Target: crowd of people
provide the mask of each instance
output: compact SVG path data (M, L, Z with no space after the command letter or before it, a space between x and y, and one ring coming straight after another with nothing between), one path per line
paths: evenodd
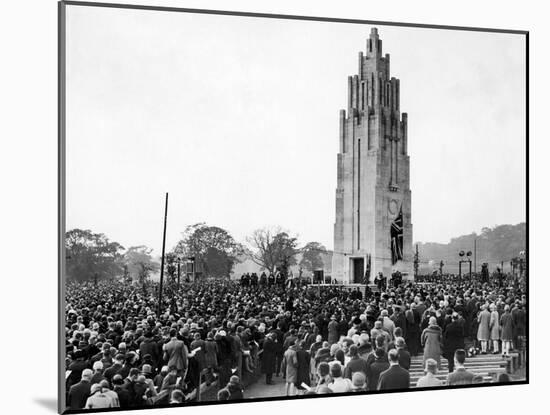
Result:
M342 286L318 286L303 284L270 283L269 278L263 283L253 281L205 280L182 284L179 290L168 289L159 308L157 284L146 287L115 280L83 283L68 283L66 288L66 400L68 409L131 407L185 403L202 382L217 385L217 400L239 400L247 396L243 379L262 373L261 381L271 386L274 377L284 377L286 395L402 389L411 387L409 370L412 356L422 355L426 374L418 380L416 387L456 385L480 382L464 365L471 352L507 354L524 345L526 332L526 293L524 280L509 276L504 283L458 280L445 280L421 283L403 281L374 291ZM447 359L450 373L443 383L437 375L443 359ZM507 381L505 374L499 381Z

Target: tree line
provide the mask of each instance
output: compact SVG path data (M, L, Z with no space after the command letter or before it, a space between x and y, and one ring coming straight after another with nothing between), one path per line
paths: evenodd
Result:
M165 256L165 272L168 278L176 278L178 265L192 258L194 265L205 277L222 278L229 278L235 264L249 258L267 273L279 271L287 274L291 266L298 265L301 271L310 272L324 267L323 255L328 252L320 242L308 242L301 246L297 237L280 227L258 229L246 238L246 243L237 242L227 230L204 223L189 225L182 233L182 237L173 248ZM152 256L152 249L143 245L133 246L126 248L119 243L111 240L103 233L95 233L90 230L72 229L66 233L66 274L69 279L79 281L93 281L123 277L143 282L160 270L160 262ZM300 261L296 260L300 253Z
M515 225L508 224L491 227L484 227L479 234L473 232L470 234L452 238L447 244L437 243L418 243L418 248L420 253L420 257L425 260L434 260L437 265L442 259L448 270L454 272L457 266L458 254L461 250L474 252L474 242L476 246L478 265L485 262L495 266L503 262L507 266L512 259L518 256L519 252L526 250L526 234L527 230L526 223L523 222Z

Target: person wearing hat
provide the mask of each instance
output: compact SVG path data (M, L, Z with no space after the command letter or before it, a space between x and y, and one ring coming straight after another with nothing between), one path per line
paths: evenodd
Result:
M397 349L393 349L388 352L389 363L390 367L386 370L380 373L379 380L377 387L378 390L385 390L408 389L410 386L410 373L399 365L399 357Z
M227 400L237 400L244 399L244 388L240 381L239 377L235 375L234 375L230 377L230 380L226 387L229 393L229 396Z
M218 350L218 364L219 362L218 371L218 381L220 385L228 384L231 374L231 370L233 366L235 359L234 360L233 345L232 338L230 338L225 330L221 330L216 334L216 339Z
M266 337L263 344L263 350L261 360L261 372L266 375L266 384L273 384L272 379L273 374L275 371L277 349L276 340L277 334L271 331Z
M184 402L185 397L184 393L180 390L179 389L175 389L171 392L170 396L170 400L169 403L172 404L180 404Z
M320 362L317 368L317 384L315 389L318 394L321 387L325 387L327 386L332 382L332 378L330 374L330 366L327 361L324 361Z
M152 367L157 370L161 364L161 359L162 355L161 351L161 347L155 339L152 330L146 330L144 334L144 338L139 347L140 356L151 355Z
M513 319L512 315L510 311L510 305L506 304L504 308L504 311L500 318L500 325L502 329L501 335L502 341L502 352L503 356L509 356L509 352L512 347L513 333Z
M383 328L383 324L381 320L376 320L374 323L374 328L371 330L370 337L374 343L378 337L383 337L384 339L384 349L387 350L388 344L390 339L389 335Z
M406 345L405 341L403 337L396 337L395 342L397 353L398 353L399 361L400 366L407 370L409 370L411 365L411 358L410 354L406 349Z
M352 384L351 380L342 376L343 375L342 366L338 363L334 363L330 368L330 373L332 381L328 386L333 393L341 393L350 392L352 389Z
M111 401L111 407L120 407L120 404L119 399L117 393L113 390L111 390L110 385L108 381L104 379L98 384L100 385L102 389L102 393L106 395Z
M67 405L68 409L82 409L86 406L86 401L90 393L91 389L91 379L93 374L92 370L88 369L84 369L81 374L81 381L71 386L68 393L67 401Z
M390 319L389 314L387 309L383 309L380 314L380 318L382 322L382 328L389 336L389 341L391 341L394 339L393 335L395 328L396 327L394 322Z
M296 348L296 344L297 340L294 340L294 343L291 344L285 352L283 358L282 369L285 379L286 384L285 386L286 396L291 396L295 394L295 386L297 379L298 364Z
M330 321L328 324L328 341L330 345L337 343L339 339L339 325L337 321L336 315L332 314Z
M412 302L409 308L405 313L406 322L405 333L405 340L407 345L408 345L411 356L416 356L420 349L420 328L421 316L418 310L416 303Z
M117 394L120 406L122 408L128 407L130 404L130 395L125 386L124 380L120 374L116 374L112 377L113 391Z
M500 323L499 312L497 311L497 307L495 303L490 304L490 320L489 324L490 328L490 338L493 344L493 354L499 354L500 329Z
M481 345L481 353L487 355L488 343L490 336L490 329L491 313L487 309L487 304L481 304L481 310L477 318L478 326L477 334L477 338Z
M454 369L454 354L457 349L464 349L465 346L464 341L465 334L464 329L464 325L460 322L458 313L454 312L451 315L451 322L447 324L443 333L443 356L448 360L448 369L450 374Z
M93 409L108 408L112 407L113 403L112 398L103 393L101 384L96 383L91 386L90 395L87 399L85 404L84 409Z
M349 349L349 355L351 359L349 361L345 367L344 372L344 377L349 378L347 379L352 379L355 373L363 373L366 377L367 369L367 365L366 361L360 358L358 352L358 347L355 345L351 345Z
M120 373L122 369L124 360L124 355L123 355L119 353L115 356L114 360L113 365L104 371L104 377L108 380L110 381L113 377L115 375Z
M374 355L375 359L367 368L367 386L369 391L377 390L379 379L380 374L389 368L389 363L386 357L385 351L381 348L377 348Z
M352 381L352 385L351 392L362 392L367 391L366 379L366 375L364 373L360 372L354 372L351 381Z
M435 387L444 385L442 381L436 377L437 373L437 362L430 358L426 360L425 367L425 375L418 379L416 386L417 388L424 387Z
M141 373L145 378L145 383L147 386L147 393L149 397L156 397L157 393L153 379L153 370L151 365L149 364L143 364Z
M71 372L67 380L67 388L69 388L73 385L77 383L81 380L81 376L84 370L89 367L89 363L85 358L84 352L80 350L76 350L72 356L72 361L66 369Z
M99 384L102 380L106 379L105 378L103 374L103 363L100 361L95 361L92 368L94 372L92 377L91 380L91 384Z
M442 333L441 328L437 324L437 318L433 316L429 318L428 326L422 333L421 340L421 344L424 348L423 359L424 366L426 359L431 358L435 360L438 364L438 369L442 368L441 367L442 337Z

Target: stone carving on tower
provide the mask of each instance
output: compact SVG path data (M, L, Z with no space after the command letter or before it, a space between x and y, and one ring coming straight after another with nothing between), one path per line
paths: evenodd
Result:
M398 79L390 76L390 54L382 55L382 42L379 38L377 29L373 28L367 41L365 53L359 52L358 74L348 77L348 101L347 110L340 110L339 151L337 158L336 219L334 227L334 250L332 268L332 277L342 283L365 283L368 276L371 283L380 271L388 278L397 270L404 274L404 278L413 278L412 224L411 219L411 193L409 179L409 156L407 150L407 113L400 113L400 84Z

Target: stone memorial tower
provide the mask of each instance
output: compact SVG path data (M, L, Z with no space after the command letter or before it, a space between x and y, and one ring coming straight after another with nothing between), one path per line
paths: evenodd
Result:
M334 227L334 250L331 276L341 284L373 282L375 276L381 271L388 280L392 272L399 270L405 279L413 279L413 262L411 208L411 193L409 181L409 156L407 152L407 113L400 113L400 84L398 79L390 76L390 54L382 55L382 42L379 38L377 29L373 27L366 45L366 53L359 52L358 74L348 77L348 99L347 110L340 110L339 151L337 158L336 219Z

